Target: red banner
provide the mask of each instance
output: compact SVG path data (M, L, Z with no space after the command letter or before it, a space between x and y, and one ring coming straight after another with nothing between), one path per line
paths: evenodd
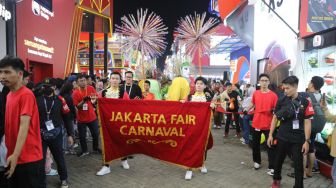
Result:
M144 154L151 157L188 168L200 168L203 164L205 151L210 132L210 124L211 112L209 103L189 102L183 103L179 102L157 101L133 100L124 100L99 98L98 102L103 146L103 159L105 163L109 163L114 160L119 159L134 154Z

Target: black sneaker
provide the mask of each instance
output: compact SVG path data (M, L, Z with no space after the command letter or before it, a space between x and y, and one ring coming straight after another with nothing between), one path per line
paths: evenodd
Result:
M62 182L61 180L61 188L68 188L69 186L67 180L63 180Z
M79 157L83 157L90 154L89 153L87 150L87 152L83 152L78 155Z

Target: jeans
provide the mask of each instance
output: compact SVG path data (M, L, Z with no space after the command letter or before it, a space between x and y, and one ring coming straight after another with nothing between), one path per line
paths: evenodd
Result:
M93 150L96 151L98 150L98 140L99 134L98 125L98 121L96 120L93 121L88 123L78 123L79 138L80 140L81 149L83 153L88 151L86 139L87 127L88 127L91 133L93 140Z
M265 141L267 141L269 133L269 130L262 130L258 131L254 129L252 129L252 145L253 161L259 164L261 164L261 157L260 146L261 134L264 133L265 137ZM267 145L268 163L268 168L270 169L274 169L274 166L275 152L274 148L269 148Z
M336 188L336 158L334 158L332 170L333 185L334 188Z
M274 166L274 174L273 179L276 180L281 180L281 172L283 163L287 154L289 149L292 152L294 164L295 179L295 183L294 188L303 188L303 154L301 151L303 143L293 143L284 141L280 139L278 139L278 143L276 149L276 154Z
M250 115L244 115L243 118L243 137L245 141L246 144L249 144L250 127L250 121L252 118L252 116Z
M18 164L15 169L14 173L10 179L9 180L9 188L43 188L47 187L42 183L45 181L45 175L43 159L39 161L22 164Z
M234 120L236 125L236 133L240 133L241 132L240 129L239 118L239 114L237 112L233 112L233 114L229 113L231 114L227 114L227 116L225 128L225 133L228 134L229 132L230 125L232 120L232 116L234 116Z
M63 135L61 132L55 139L44 141L46 140L42 140L43 151L43 155L44 163L45 165L47 149L49 147L51 153L56 163L58 172L60 176L60 179L61 181L66 180L68 179L67 172L67 170L64 157L63 148Z

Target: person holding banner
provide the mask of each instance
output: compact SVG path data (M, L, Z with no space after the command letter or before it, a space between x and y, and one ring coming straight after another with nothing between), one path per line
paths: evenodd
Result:
M211 102L212 98L211 95L205 93L204 91L207 85L207 80L203 77L197 77L195 81L196 90L194 94L188 96L188 101L193 102ZM207 157L207 150L211 149L213 145L213 138L211 132L210 133L207 146L205 153L205 161ZM188 169L186 173L185 178L187 180L191 180L193 175L193 173L191 169ZM200 172L205 174L207 173L207 169L204 164L203 165L200 170L202 171ZM214 107L217 105L210 105ZM183 102L185 101L180 101Z
M102 91L102 96L106 98L120 99L121 98L120 89L120 84L122 80L121 78L121 74L118 72L112 72L110 78L110 87ZM104 164L102 168L95 174L98 176L103 176L110 173L111 172L110 165L108 164ZM122 161L122 165L124 168L124 169L129 169L127 162L127 158L123 160ZM125 162L127 165L126 168L125 167ZM127 167L128 166L128 168Z

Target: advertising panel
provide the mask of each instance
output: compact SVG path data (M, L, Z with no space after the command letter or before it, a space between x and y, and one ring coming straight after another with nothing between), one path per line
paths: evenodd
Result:
M17 55L24 60L27 64L31 66L29 71L34 72L41 69L48 68L46 69L52 72L47 75L41 75L44 76L63 77L70 38L70 34L72 26L73 16L75 8L75 1L63 0L52 1L52 11L50 11L47 5L35 0L25 0L17 4Z
M314 33L318 32L332 28L336 26L336 1L332 0L301 0L300 24L300 36L303 37L310 35Z

